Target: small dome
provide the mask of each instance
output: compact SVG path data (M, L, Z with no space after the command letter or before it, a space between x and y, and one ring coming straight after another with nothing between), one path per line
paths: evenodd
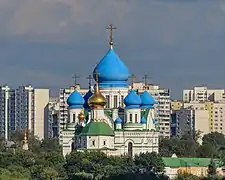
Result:
M84 99L83 98L77 90L76 90L72 93L71 93L67 100L67 104L69 105L69 108L83 108L84 103Z
M122 121L119 117L115 120L115 124L121 124L122 122Z
M140 98L141 97L142 104L141 105L142 108L152 108L155 102L154 98L152 96L149 92L145 91L141 94Z
M104 96L102 95L98 89L98 86L94 93L89 99L88 102L89 106L93 109L98 108L104 108L105 104L106 104L106 100Z
M127 96L126 96L124 100L124 104L126 105L126 108L139 108L142 102L141 103L141 99L139 95L137 95L137 93L133 90L131 90Z
M112 47L107 53L101 60L97 66L95 68L93 73L93 77L96 72L96 70L99 74L99 86L100 88L105 87L127 87L128 85L128 83L127 82L130 75L129 71L126 65L120 59ZM95 76L94 79L96 78Z
M140 123L143 124L147 124L147 120L143 117L142 116Z
M88 100L93 94L91 90L90 90L83 96L85 97L83 97L85 101L84 106L85 109L89 109Z

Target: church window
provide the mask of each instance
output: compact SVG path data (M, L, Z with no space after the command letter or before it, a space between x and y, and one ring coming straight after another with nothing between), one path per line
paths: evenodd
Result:
M106 145L106 141L103 141L103 145L105 146Z
M93 146L95 146L95 140L93 140L92 143Z
M130 122L132 122L132 114L130 114Z
M73 116L73 124L75 121L76 115L74 113Z
M110 96L108 95L106 95L106 108L109 108L110 106Z
M135 121L137 124L138 120L138 116L139 115L135 114Z
M116 95L114 97L114 108L118 108L117 107L118 101L117 103L118 99Z
M128 144L128 155L129 157L133 157L133 145L130 141Z
M121 97L121 107L124 107L124 102L123 104L124 98L123 94Z

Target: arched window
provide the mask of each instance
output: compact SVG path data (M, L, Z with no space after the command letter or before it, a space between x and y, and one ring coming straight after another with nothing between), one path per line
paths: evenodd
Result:
M128 144L128 156L133 157L133 145L130 141Z
M72 142L71 145L71 151L75 150L74 149L74 142Z

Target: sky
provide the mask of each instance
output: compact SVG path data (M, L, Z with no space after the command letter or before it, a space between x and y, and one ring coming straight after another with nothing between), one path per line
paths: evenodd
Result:
M73 83L72 75L76 74L81 77L77 81L84 87L88 86L87 76L92 73L94 67L106 53L108 49L108 34L106 27L112 23L118 28L114 33L115 50L129 68L130 72L136 74L137 80L141 81L144 74L149 74L149 83L158 84L164 88L170 88L173 98L181 98L182 89L200 85L206 85L212 88L225 88L225 15L225 0L110 0L0 0L0 84L7 84L12 87L29 84L42 88L51 88L54 95L60 87L67 87Z

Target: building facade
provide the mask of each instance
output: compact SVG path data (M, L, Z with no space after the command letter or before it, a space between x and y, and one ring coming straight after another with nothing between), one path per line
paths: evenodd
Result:
M182 108L179 110L177 110L173 111L172 115L171 128L171 134L172 136L176 136L180 138L185 135L187 135L193 138L195 138L196 132L200 132L200 137L203 137L204 135L210 133L208 119L209 119L209 115L207 110L201 109L197 110L190 107L187 108ZM201 142L201 138L199 140L199 142Z
M49 93L49 89L35 89L31 85L26 86L21 86L15 89L11 89L7 86L1 86L1 95L0 99L2 102L0 107L1 118L0 116L1 126L0 133L5 136L6 141L9 137L10 133L16 130L22 130L27 129L31 131L41 139L43 139L45 135L44 134L44 129L45 125L44 124L48 118L48 111Z
M183 90L183 102L187 103L193 101L203 102L208 101L212 101L216 102L219 101L224 100L225 94L225 90L223 89L209 89L205 86L198 86L200 87L195 87L192 89Z

